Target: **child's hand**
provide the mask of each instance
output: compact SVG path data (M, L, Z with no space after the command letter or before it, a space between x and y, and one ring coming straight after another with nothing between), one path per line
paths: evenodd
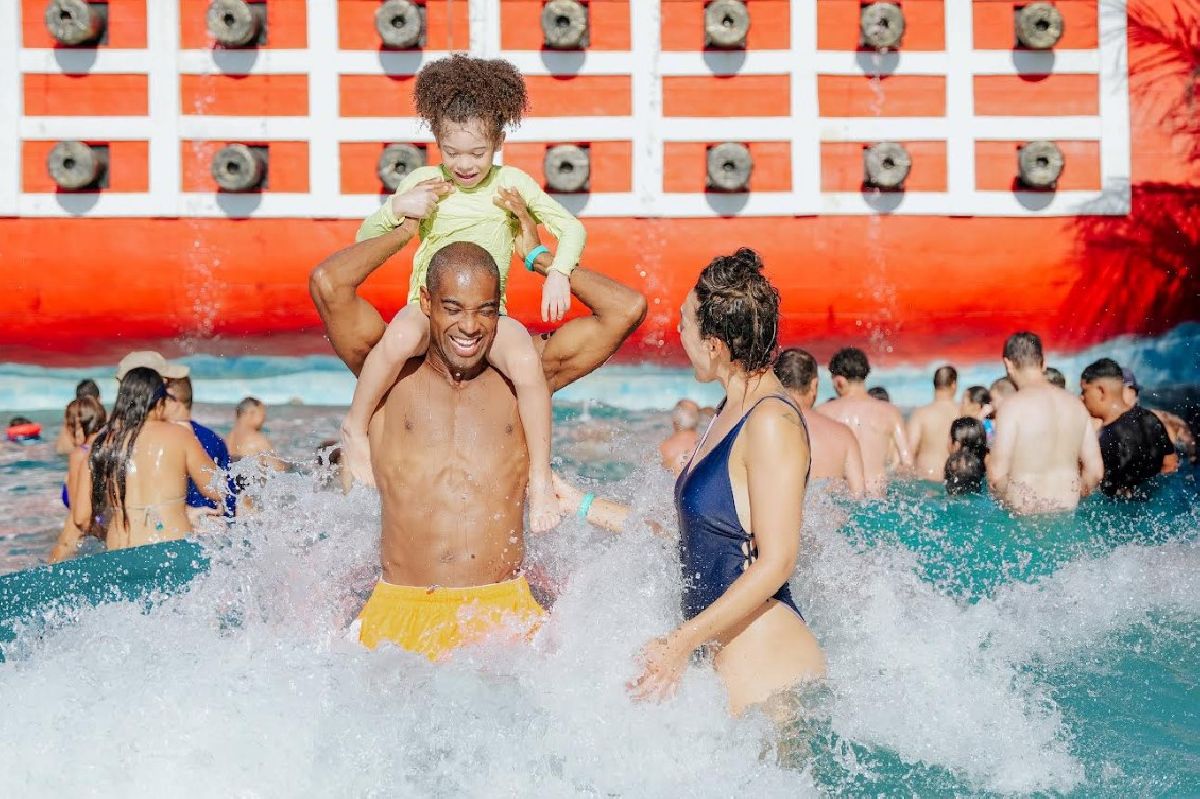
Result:
M356 480L368 486L375 486L374 478L370 460L370 448L369 439L363 431L353 429L344 424L341 431L342 461L342 467L349 475L350 480Z
M541 243L537 230L537 223L529 212L528 207L524 199L516 189L511 187L501 187L493 199L494 203L515 216L519 224L519 230L514 242L517 255L523 260L527 255Z
M542 299L542 321L560 322L569 308L571 301L570 281L568 276L556 270L549 270L543 286Z
M435 209L439 200L446 196L454 190L452 183L438 178L431 178L419 183L411 189L401 194L392 195L391 202L392 211L399 218L423 219Z

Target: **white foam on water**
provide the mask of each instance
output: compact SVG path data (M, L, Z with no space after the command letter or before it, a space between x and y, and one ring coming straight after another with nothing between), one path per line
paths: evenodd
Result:
M679 576L673 546L643 528L616 538L568 520L557 532L529 540L530 580L559 594L550 618L531 644L485 643L438 665L392 647L366 652L345 633L377 572L378 500L363 488L346 496L320 491L313 475L274 475L260 488L262 513L238 519L230 546L215 550L213 568L185 594L168 598L149 611L134 602L81 610L76 621L16 646L0 669L0 739L4 743L0 795L295 797L356 796L808 796L818 792L807 766L780 768L772 755L776 729L759 713L730 721L719 680L708 665L692 666L675 700L662 705L634 704L624 691L639 647L678 622ZM1068 791L1084 783L1084 767L1072 750L1072 733L1029 665L1063 657L1158 610L1200 612L1200 555L1193 543L1120 547L1106 556L1075 562L1032 586L1013 585L972 606L918 579L913 555L896 545L860 550L841 533L841 515L827 497L813 493L794 591L830 661L829 698L818 710L841 738L952 772L973 789L1018 793ZM639 516L674 527L669 478L649 466L602 492L632 500ZM614 445L628 452L645 444L625 437Z
M1011 583L976 604L943 594L920 577L915 553L890 544L859 551L840 531L841 512L819 495L809 502L807 534L793 590L828 655L834 731L846 738L888 749L904 759L948 768L979 788L1007 793L1070 791L1084 783L1084 764L1074 755L1072 735L1045 686L1031 675L1033 665L1070 661L1106 637L1163 612L1200 615L1200 549L1194 539L1149 547L1130 543L1101 556L1077 560L1033 584ZM1181 519L1179 529L1195 528L1195 520Z

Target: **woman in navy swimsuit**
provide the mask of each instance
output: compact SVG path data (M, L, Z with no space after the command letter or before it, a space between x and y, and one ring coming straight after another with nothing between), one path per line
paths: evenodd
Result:
M798 683L824 676L824 657L792 597L788 582L796 566L809 464L809 442L802 415L771 370L777 343L779 295L762 273L762 261L754 251L742 248L732 255L716 258L704 269L681 309L680 337L699 382L721 381L727 397L674 488L679 523L684 622L673 633L648 643L640 655L641 674L630 686L635 697L661 699L672 694L695 649L713 646L715 668L726 684L732 713L737 714ZM557 481L561 503L600 526L619 532L630 510Z

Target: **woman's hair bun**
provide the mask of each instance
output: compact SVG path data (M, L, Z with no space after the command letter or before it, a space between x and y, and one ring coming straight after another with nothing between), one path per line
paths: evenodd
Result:
M770 366L778 343L779 293L763 273L764 264L759 253L752 249L743 247L731 254L715 257L701 273L695 288L698 304L697 315L701 336L719 338L729 348L731 359L750 372L758 372Z
M714 289L735 288L742 288L747 281L763 271L763 263L761 257L755 250L744 247L731 254L714 258L707 269L710 284Z

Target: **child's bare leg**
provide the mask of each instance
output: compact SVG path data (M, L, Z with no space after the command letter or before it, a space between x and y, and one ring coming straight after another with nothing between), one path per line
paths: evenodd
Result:
M427 350L429 338L429 320L422 314L418 305L413 303L400 310L389 325L383 337L367 356L357 382L350 409L342 425L343 467L353 478L370 485L374 485L367 432L369 423L386 392L395 382L405 362Z
M517 392L518 405L530 459L528 499L530 527L534 532L542 532L555 526L561 518L553 486L550 462L552 425L550 393L546 383L541 361L524 326L509 317L502 317L499 322L496 337L488 355L488 361L513 383Z

